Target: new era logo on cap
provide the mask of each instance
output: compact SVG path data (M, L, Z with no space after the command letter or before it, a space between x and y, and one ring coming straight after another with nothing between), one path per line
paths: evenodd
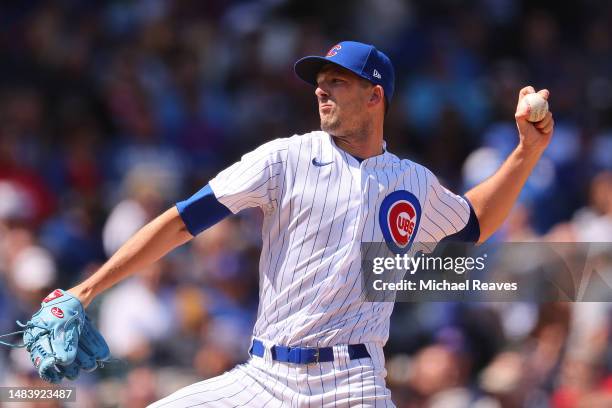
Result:
M380 79L382 79L382 77L379 72L375 69L374 68L373 75L374 77Z

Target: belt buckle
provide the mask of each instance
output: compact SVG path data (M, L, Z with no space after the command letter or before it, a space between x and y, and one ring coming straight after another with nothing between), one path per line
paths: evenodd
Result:
M310 363L306 364L307 367L314 366L319 364L319 359L320 357L319 350L320 349L316 348L314 353L315 361L314 361Z

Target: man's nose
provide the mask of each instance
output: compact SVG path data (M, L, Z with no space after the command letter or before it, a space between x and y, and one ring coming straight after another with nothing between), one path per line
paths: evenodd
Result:
M321 98L325 98L329 96L329 95L330 94L320 87L322 86L317 86L317 87L315 91L316 96L321 99Z

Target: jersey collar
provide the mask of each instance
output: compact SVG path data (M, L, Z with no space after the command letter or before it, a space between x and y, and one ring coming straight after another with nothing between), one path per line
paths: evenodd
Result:
M343 157L349 166L353 167L370 168L375 167L385 162L390 154L387 150L387 143L383 139L382 146L383 151L381 154L362 160L361 162L347 152L337 146L331 135L327 132L323 132L326 136L328 141L332 147L334 149Z

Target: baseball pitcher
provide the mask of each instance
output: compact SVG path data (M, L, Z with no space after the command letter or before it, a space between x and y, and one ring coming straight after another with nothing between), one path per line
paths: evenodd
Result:
M184 388L151 405L155 407L224 406L231 407L297 407L394 406L386 386L383 347L388 337L393 302L364 302L360 296L361 242L383 242L396 251L410 251L419 242L430 252L443 238L482 243L503 223L535 165L552 138L554 122L550 111L539 122L529 122L531 106L521 100L536 91L528 85L519 92L515 117L518 130L517 146L494 175L461 197L444 188L430 170L410 160L401 159L386 149L383 128L385 116L394 94L394 69L388 57L371 45L346 40L332 47L325 56L309 56L298 60L294 68L298 77L315 87L321 130L267 142L219 174L193 196L178 203L141 229L92 276L69 291L56 290L43 301L41 309L25 325L24 342L41 377L52 382L75 378L81 370L93 370L111 356L103 338L87 318L84 309L99 294L183 244L217 222L248 207L260 207L265 215L262 230L263 244L259 266L260 302L247 362L222 375ZM548 90L538 91L539 96L548 99Z

